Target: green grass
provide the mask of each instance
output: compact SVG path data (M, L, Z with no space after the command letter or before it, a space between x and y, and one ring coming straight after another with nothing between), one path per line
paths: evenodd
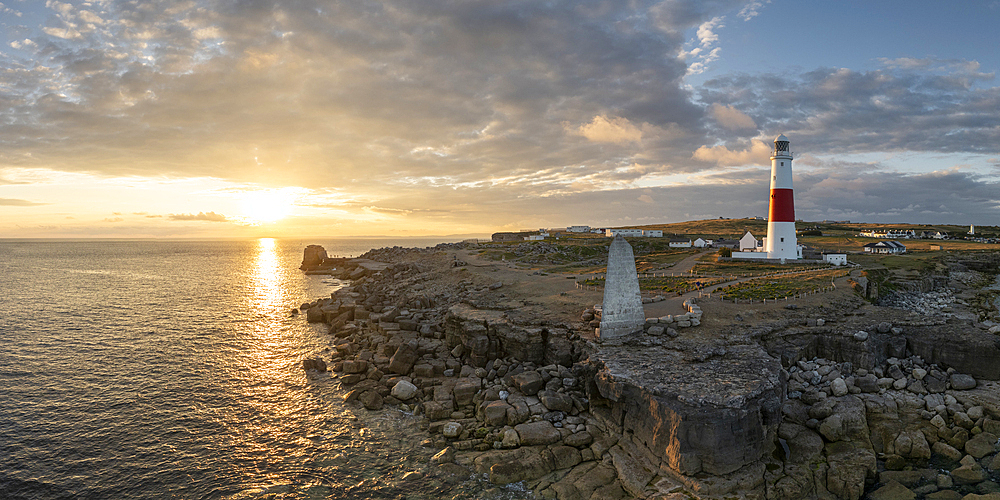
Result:
M734 284L717 289L715 293L723 293L726 298L747 299L776 299L821 289L830 286L832 280L837 277L845 276L849 271L841 269L832 269L827 271L797 274L792 276L783 276L771 278L762 278Z

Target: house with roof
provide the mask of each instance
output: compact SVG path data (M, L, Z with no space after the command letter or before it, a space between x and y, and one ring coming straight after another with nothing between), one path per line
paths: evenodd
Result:
M692 241L688 238L671 238L668 243L669 248L692 248Z
M748 232L739 240L739 251L755 251L759 248L763 246L762 243L755 238L750 231L746 231Z
M864 252L875 254L901 254L906 252L906 247L898 241L892 240L887 240L874 243L871 243L864 245Z

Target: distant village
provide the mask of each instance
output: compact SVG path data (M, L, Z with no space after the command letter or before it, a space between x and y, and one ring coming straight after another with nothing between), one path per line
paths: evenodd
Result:
M875 254L901 254L907 251L906 245L898 240L954 240L958 239L990 244L1000 244L1000 237L986 237L976 234L975 225L969 227L968 234L957 235L942 231L920 231L912 229L899 229L887 228L861 230L856 236L880 240L864 245L864 252ZM497 242L530 241L542 241L549 238L571 237L575 235L594 234L612 238L618 235L629 238L664 238L664 231L638 228L600 228L583 225L576 225L563 228L543 228L536 230L523 230L515 232L497 232L492 235L492 241ZM673 248L726 248L736 252L760 252L764 246L766 238L758 239L748 230L741 239L712 239L668 234L668 247ZM799 245L801 259L819 260L837 265L846 264L846 254L825 254L814 250L804 245ZM823 236L817 227L799 231L807 235ZM766 221L765 217L746 217L751 220ZM848 223L851 221L822 221L826 223ZM931 245L931 250L941 250L939 245Z

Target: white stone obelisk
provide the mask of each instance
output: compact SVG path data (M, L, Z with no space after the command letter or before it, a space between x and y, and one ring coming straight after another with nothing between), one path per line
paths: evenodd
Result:
M598 337L602 341L622 338L633 333L642 331L645 319L632 246L620 235L616 235L610 246L602 309L602 317Z
M789 141L783 134L775 138L771 159L772 163L771 174L769 212L765 250L769 259L794 260L798 258L798 254L795 225L792 176L792 155L789 149Z

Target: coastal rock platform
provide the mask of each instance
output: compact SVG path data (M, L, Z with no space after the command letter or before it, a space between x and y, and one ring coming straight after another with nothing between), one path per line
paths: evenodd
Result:
M435 470L482 472L494 483L521 482L543 498L661 498L838 499L885 498L891 494L909 498L956 498L1000 492L1000 385L1000 345L987 326L962 317L928 315L873 305L853 293L849 286L789 303L742 304L700 300L701 324L683 329L648 328L616 343L598 343L587 310L601 300L599 292L577 289L566 277L484 260L458 245L423 251L384 248L365 257L384 265L358 272L359 278L330 298L303 305L303 310L327 324L331 335L330 368L351 399L377 409L376 392L386 406L423 416Z

